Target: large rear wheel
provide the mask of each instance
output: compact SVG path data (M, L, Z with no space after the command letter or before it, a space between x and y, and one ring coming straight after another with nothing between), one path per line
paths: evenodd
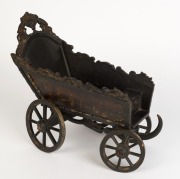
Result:
M26 118L26 124L28 133L32 141L38 149L39 149L45 152L52 152L58 149L62 146L63 143L65 138L65 133L66 133L64 121L62 114L59 109L53 103L43 99L39 100L37 100L31 103L27 111Z

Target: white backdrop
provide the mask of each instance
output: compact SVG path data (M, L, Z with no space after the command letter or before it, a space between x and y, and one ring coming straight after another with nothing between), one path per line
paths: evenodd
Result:
M0 33L0 141L0 178L5 179L15 178L22 179L42 178L46 179L53 178L76 178L85 179L109 178L113 179L126 177L126 179L139 178L167 178L171 177L176 178L180 177L179 168L180 156L179 125L180 127L179 112L180 88L180 73L179 69L180 51L180 0L113 0L109 1L105 0L78 0L74 1L66 0L53 0L49 1L39 0L24 0L12 1L8 0L4 1L0 0L1 4L0 9L0 20L1 24ZM127 72L133 70L139 73L142 71L153 77L153 79L156 85L151 110L151 115L154 120L154 125L156 125L156 114L159 113L162 117L164 121L163 129L158 137L145 142L146 150L146 156L144 161L140 168L134 172L125 174L115 172L106 167L102 161L99 154L99 146L104 134L99 134L87 128L66 122L67 135L64 144L61 149L53 153L49 154L44 153L35 148L30 139L27 133L25 125L25 117L26 111L30 103L36 99L34 95L16 67L11 60L10 53L15 52L17 44L16 36L17 29L20 21L19 18L27 11L33 13L46 20L58 36L74 46L74 52L79 51L87 53L91 56L95 56L97 60L108 61L116 66L120 66Z

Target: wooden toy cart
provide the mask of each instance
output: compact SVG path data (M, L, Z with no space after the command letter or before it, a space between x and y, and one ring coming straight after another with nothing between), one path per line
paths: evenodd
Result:
M154 86L153 80L143 73L137 74L133 71L128 74L119 67L116 68L109 63L97 61L94 58L82 53L75 53L72 51L73 47L58 37L52 32L52 28L48 26L47 22L33 14L25 13L21 20L18 30L18 46L15 54L11 54L14 62L38 99L31 103L27 111L26 120L27 130L32 141L36 147L45 152L52 152L60 148L64 141L66 132L65 125L66 120L79 124L82 124L100 133L105 131L106 135L100 144L100 154L103 161L108 167L116 171L123 172L129 172L138 168L143 162L145 155L145 149L143 140L150 139L158 135L162 128L162 119L158 114L158 127L151 133L151 120L149 116L150 108ZM29 28L32 32L28 33ZM37 30L40 26L41 30Z

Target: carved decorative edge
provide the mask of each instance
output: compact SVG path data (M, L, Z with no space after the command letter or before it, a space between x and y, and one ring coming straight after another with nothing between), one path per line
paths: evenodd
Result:
M45 20L42 19L37 16L37 15L26 12L21 18L21 22L18 28L17 34L18 32L17 38L19 43L17 48L16 53L17 55L22 56L23 52L24 49L26 44L30 37L36 33L40 32L39 31L37 28L38 24L41 29L40 33L41 32L48 34L48 36L49 36L58 42L60 43L63 41L54 33L53 33L52 29ZM31 28L32 32L33 33L28 34L27 29L27 28Z
M130 103L130 100L127 94L123 92L116 88L115 88L111 90L105 87L104 87L101 89L100 89L88 82L84 84L82 81L75 79L77 78L69 77L65 76L61 77L60 73L55 73L52 71L48 69L39 68L35 68L29 64L26 60L21 57L20 57L15 54L11 54L12 57L14 62L18 67L22 68L27 72L29 71L34 73L39 74L48 78L52 78L58 81L65 83L74 87L92 92L93 92L104 95L109 96L120 99L125 101L129 101Z
M153 82L151 77L148 77L146 73L141 72L140 74L137 74L133 71L132 70L129 74L130 77L140 82L149 86L154 86L154 82Z

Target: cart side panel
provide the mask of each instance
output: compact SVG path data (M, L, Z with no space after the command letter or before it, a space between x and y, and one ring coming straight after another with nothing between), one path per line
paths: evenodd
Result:
M49 78L37 73L30 73L29 75L36 85L40 92L43 96L44 98L53 100L60 108L65 108L73 112L80 112L94 116L96 116L99 118L106 120L106 124L109 120L109 122L114 122L122 125L126 125L130 126L131 108L131 103L118 99L100 94L87 90L72 86L61 81L59 81L49 77Z

